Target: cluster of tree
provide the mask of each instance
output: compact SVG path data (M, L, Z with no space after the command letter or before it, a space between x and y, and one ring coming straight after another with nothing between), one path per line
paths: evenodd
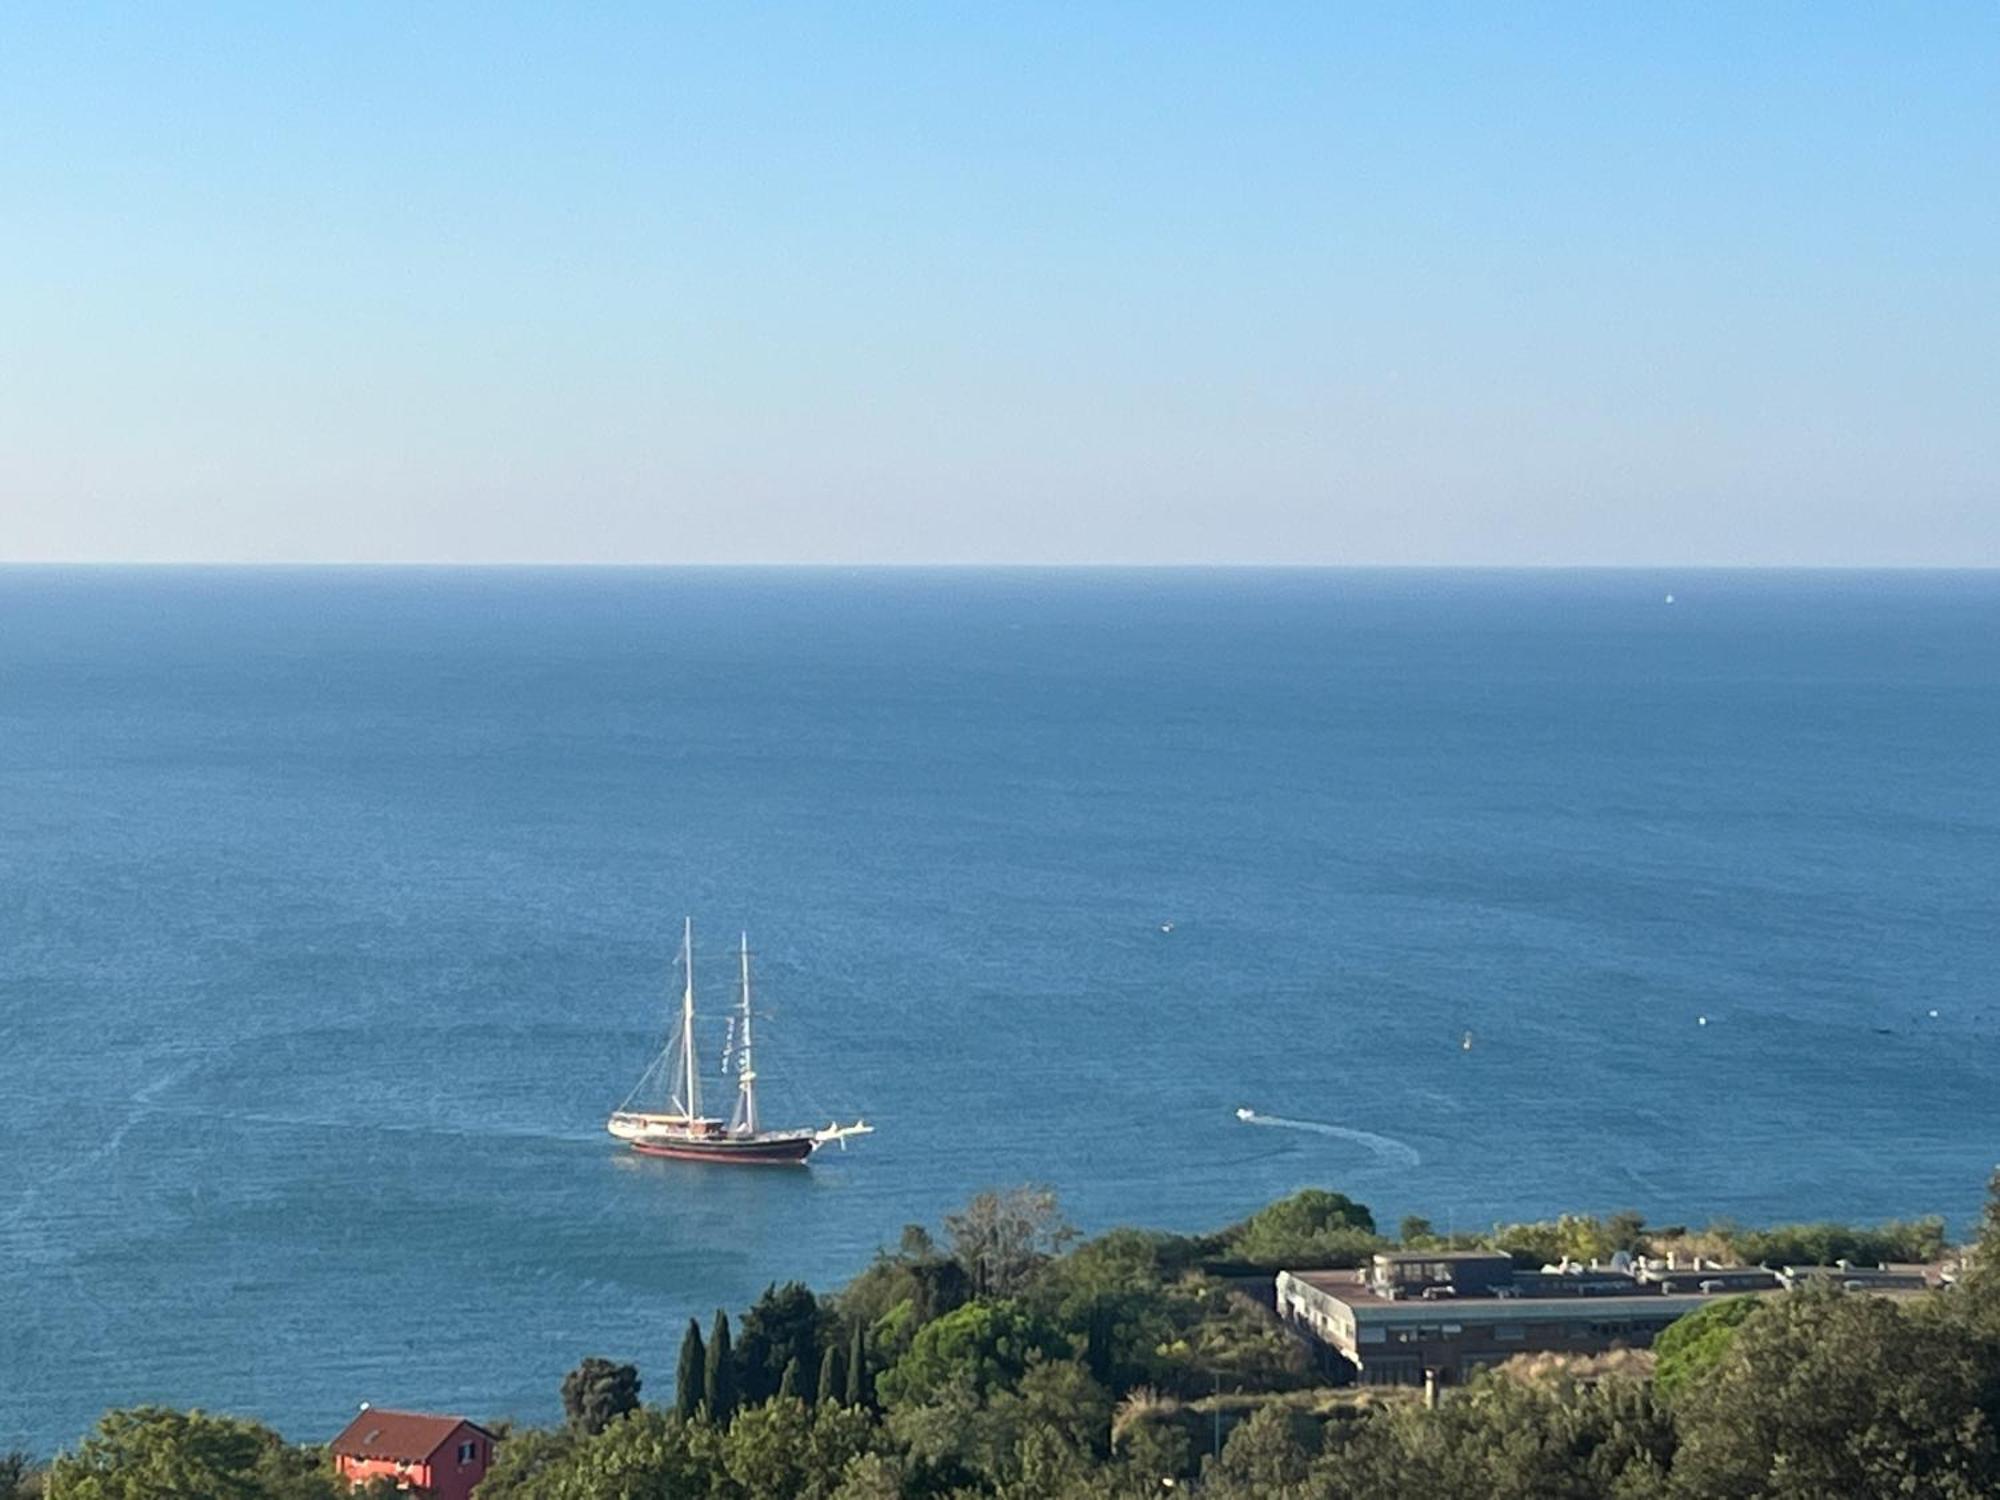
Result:
M1831 1265L1844 1261L1865 1265L1899 1262L1912 1263L1935 1261L1946 1249L1946 1230L1942 1217L1928 1217L1913 1221L1894 1221L1872 1228L1859 1228L1831 1223L1783 1226L1760 1230L1743 1230L1728 1226L1716 1229L1734 1256L1752 1265Z
M1565 1214L1555 1219L1493 1225L1490 1229L1440 1232L1428 1217L1405 1216L1393 1238L1380 1232L1368 1208L1337 1192L1309 1188L1269 1206L1240 1223L1209 1235L1173 1238L1182 1265L1222 1274L1355 1267L1382 1251L1403 1248L1505 1251L1523 1266L1603 1260L1619 1251L1657 1256L1673 1253L1756 1265L1793 1266L1935 1261L1946 1249L1945 1220L1936 1216L1869 1227L1826 1223L1744 1228L1724 1220L1696 1230L1683 1225L1651 1227L1638 1212L1622 1211L1607 1215Z
M43 1477L28 1451L15 1449L0 1454L0 1500L40 1500L44 1492Z
M1966 1496L2000 1493L2000 1221L1988 1226L1985 1267L1950 1293L1908 1304L1835 1290L1724 1301L1670 1329L1653 1360L1520 1363L1428 1408L1418 1399L1319 1389L1299 1344L1214 1272L1360 1256L1384 1245L1366 1208L1334 1192L1301 1192L1214 1236L1184 1237L1119 1230L1073 1247L1049 1197L1029 1191L985 1197L947 1223L943 1245L915 1227L834 1299L820 1300L800 1286L772 1288L743 1318L732 1349L726 1318L707 1339L691 1325L682 1348L680 1393L672 1412L638 1411L595 1439L574 1430L514 1444L483 1492L495 1500L740 1500L763 1495L852 1500L1158 1496L1169 1481L1218 1500L1383 1500L1412 1495L1572 1500L1693 1500L1697 1497ZM1686 1230L1651 1231L1632 1214L1502 1226L1489 1234L1442 1239L1423 1221L1405 1221L1403 1242L1497 1245L1525 1261L1585 1259L1688 1242ZM1921 1224L1871 1230L1730 1231L1788 1261L1937 1252L1943 1239Z
M734 1323L721 1311L707 1330L691 1321L682 1338L672 1407L639 1408L634 1371L587 1362L565 1385L569 1421L563 1431L514 1436L480 1491L485 1500L636 1500L697 1495L722 1500L794 1495L818 1500L967 1495L1159 1494L1162 1481L1194 1474L1203 1398L1303 1390L1315 1382L1306 1350L1259 1305L1201 1267L1218 1254L1281 1248L1281 1236L1372 1226L1366 1209L1337 1194L1307 1192L1220 1236L1198 1239L1121 1229L1081 1244L1045 1187L983 1193L946 1221L942 1241L915 1225L832 1299L795 1284L772 1287ZM632 1397L618 1417L582 1395L613 1386Z
M1677 1327L1678 1345L1661 1349L1657 1378L1489 1375L1431 1411L1418 1405L1384 1408L1347 1423L1304 1423L1273 1407L1237 1428L1201 1491L1217 1500L1383 1500L1412 1495L1529 1500L1814 1500L1909 1496L1964 1500L2000 1493L2000 1340L1992 1326L1993 1291L1955 1293L1907 1308L1885 1298L1826 1290L1720 1304Z
M1046 1189L984 1194L946 1224L942 1242L916 1227L830 1299L795 1284L772 1287L743 1315L686 1327L671 1405L645 1406L633 1366L588 1359L563 1381L564 1426L511 1432L480 1500L1118 1500L1190 1487L1212 1500L1383 1500L1412 1495L1520 1500L1801 1500L1832 1497L2000 1495L2000 1178L1978 1253L1954 1289L1905 1303L1836 1288L1720 1302L1669 1329L1655 1353L1586 1365L1519 1361L1428 1408L1414 1396L1326 1388L1299 1341L1217 1271L1381 1243L1367 1209L1337 1193L1302 1192L1215 1236L1185 1237L1121 1229L1078 1244ZM324 1456L232 1419L144 1410L114 1414L46 1476L61 1500L328 1500ZM1651 1248L1671 1235L1628 1215L1505 1227L1482 1239L1534 1260ZM1830 1253L1868 1244L1900 1254L1930 1232L1922 1224L1871 1231L1764 1231L1768 1244ZM1421 1221L1404 1222L1406 1244L1444 1243Z
M386 1500L400 1493L387 1481L354 1490L336 1478L324 1449L290 1444L268 1427L238 1418L155 1407L141 1407L107 1413L73 1453L59 1457L45 1470L34 1470L21 1454L0 1458L0 1497L46 1500L351 1500Z
M2000 1494L2000 1179L1996 1175L1979 1240L1955 1287L1933 1296L1904 1301L1837 1291L1831 1283L1793 1295L1722 1300L1671 1327L1656 1344L1654 1365L1583 1378L1559 1361L1518 1365L1487 1376L1431 1409L1415 1404L1379 1407L1342 1420L1311 1420L1273 1404L1239 1427L1205 1476L1202 1493L1218 1500L1384 1500L1407 1495L1531 1500L1808 1500L1918 1496L1952 1500ZM1769 1239L1791 1262L1833 1257L1861 1243L1887 1258L1943 1248L1927 1221L1873 1232L1772 1231Z
M1309 1190L1272 1206L1222 1234L1194 1242L1204 1263L1220 1270L1233 1260L1258 1269L1351 1268L1383 1249L1407 1248L1505 1251L1523 1266L1605 1260L1618 1251L1656 1256L1673 1253L1764 1266L1829 1266L1843 1261L1865 1265L1936 1261L1946 1249L1946 1228L1941 1216L1869 1226L1823 1223L1744 1228L1724 1220L1696 1230L1683 1225L1652 1227L1633 1210L1604 1215L1564 1214L1555 1219L1499 1224L1487 1230L1440 1233L1429 1218L1405 1216L1394 1241L1377 1233L1368 1210L1338 1194Z

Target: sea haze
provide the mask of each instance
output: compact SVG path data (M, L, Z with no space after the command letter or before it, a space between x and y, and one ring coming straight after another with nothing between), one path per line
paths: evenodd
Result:
M562 1373L587 1353L634 1360L664 1396L683 1326L788 1277L835 1286L908 1221L933 1221L981 1185L1049 1181L1084 1226L1213 1227L1306 1183L1462 1227L1570 1209L1638 1208L1656 1221L1973 1214L1999 1149L2000 1011L1992 964L2000 919L2000 574L14 569L0 581L0 1446L72 1443L105 1406L152 1400L245 1412L322 1441L363 1401L548 1419ZM695 916L703 996L719 1010L739 929L759 956L770 1123L869 1115L880 1133L801 1172L635 1161L600 1129L658 1043L682 914Z

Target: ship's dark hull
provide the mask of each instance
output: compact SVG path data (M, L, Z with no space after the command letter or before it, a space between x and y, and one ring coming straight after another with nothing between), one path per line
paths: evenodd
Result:
M744 1165L785 1165L803 1163L815 1150L815 1137L810 1134L770 1136L753 1139L732 1139L724 1137L710 1139L658 1137L631 1141L631 1147L636 1153L670 1159Z

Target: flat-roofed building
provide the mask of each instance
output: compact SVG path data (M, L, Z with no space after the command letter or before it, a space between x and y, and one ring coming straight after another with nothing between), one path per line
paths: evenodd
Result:
M1811 1282L1829 1282L1845 1290L1892 1297L1918 1295L1946 1280L1950 1266L1825 1267L1783 1268L1616 1258L1610 1263L1517 1269L1505 1253L1404 1251L1377 1254L1364 1270L1282 1271L1275 1282L1278 1315L1350 1367L1354 1378L1366 1384L1452 1384L1517 1355L1533 1353L1596 1354L1619 1348L1644 1348L1677 1319L1724 1297L1780 1294Z
M1512 1284L1517 1273L1510 1255L1489 1251L1408 1251L1377 1253L1367 1271L1367 1284L1384 1296L1423 1295L1446 1287L1475 1296Z
M1783 1276L1765 1267L1699 1265L1691 1267L1638 1266L1634 1271L1634 1278L1643 1285L1655 1286L1664 1293L1727 1295L1774 1290L1783 1284Z
M1277 1291L1280 1315L1352 1364L1356 1378L1366 1384L1422 1385L1428 1376L1443 1384L1457 1384L1482 1369L1524 1353L1593 1354L1620 1347L1643 1348L1675 1320L1717 1299L1719 1293L1666 1293L1656 1288L1643 1291L1628 1278L1623 1294L1570 1294L1523 1296L1508 1290L1482 1296L1396 1298L1381 1296L1359 1272L1280 1272Z
M1938 1288L1945 1278L1941 1267L1918 1264L1902 1264L1877 1267L1861 1267L1843 1263L1833 1266L1785 1267L1779 1274L1788 1287L1829 1281L1845 1290L1873 1292L1886 1295L1915 1294Z

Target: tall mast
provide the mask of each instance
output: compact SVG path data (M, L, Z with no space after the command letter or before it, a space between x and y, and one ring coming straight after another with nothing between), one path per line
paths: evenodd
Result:
M698 1071L694 1039L694 1017L695 997L692 964L692 922L689 916L684 923L684 961L685 983L682 1012L682 1047L684 1067L684 1102L688 1119L692 1121L700 1117L701 1109Z
M752 1013L747 936L746 932L741 935L740 947L742 1055L738 1073L739 1093L737 1112L737 1125L741 1134L755 1135L759 1128L755 1091L756 1078L752 1046Z

